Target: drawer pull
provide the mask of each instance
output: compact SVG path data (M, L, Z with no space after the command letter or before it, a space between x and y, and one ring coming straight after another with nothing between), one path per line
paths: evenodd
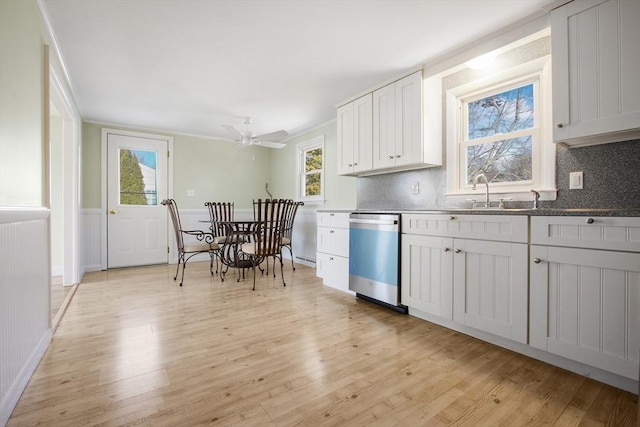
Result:
M463 251L460 249L455 249L454 253L455 252L457 254L461 253Z
M444 250L444 252L449 252L450 250L450 248L446 247L442 250Z
M558 128L563 128L563 123L557 123L556 126Z
M331 262L334 258L333 257L329 257L329 259Z
M451 216L450 215L449 220L454 221L452 220L456 220L456 217L455 216Z
M592 224L596 221L592 218L589 218L586 220L587 224Z
M330 230L329 233L332 234L334 233L334 230Z
M536 265L537 264L541 263L541 259L539 258L534 258L533 261Z
M330 213L329 216L334 216L335 214L334 213Z

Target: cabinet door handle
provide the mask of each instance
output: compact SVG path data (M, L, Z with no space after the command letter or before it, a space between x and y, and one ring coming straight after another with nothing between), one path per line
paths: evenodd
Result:
M329 233L332 234L334 233L334 230L330 230Z
M534 258L533 261L536 265L537 264L541 263L541 259L539 258Z
M455 216L451 216L450 215L449 220L454 221L452 220L456 220L456 217Z
M401 155L397 155L394 157L399 158L401 157Z
M329 216L334 216L335 214L334 213L330 213Z
M391 155L390 154L389 159L393 159L395 157Z
M450 248L446 247L442 250L444 250L444 252L449 252L450 250Z
M592 218L589 218L586 220L587 224L592 224L596 221Z
M557 123L556 126L557 128L561 128L563 127L563 123Z
M454 253L455 252L457 254L461 253L463 251L460 249L455 249Z
M353 164L348 164L348 167L353 167Z
M359 163L354 163L353 166L357 166L358 164Z
M331 262L334 258L333 257L329 257L329 259Z

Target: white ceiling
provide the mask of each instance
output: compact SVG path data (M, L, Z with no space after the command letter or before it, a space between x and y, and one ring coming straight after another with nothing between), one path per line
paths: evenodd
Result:
M385 81L458 49L525 17L537 13L552 0L166 0L42 0L66 65L81 116L83 120L210 137L230 137L220 124L230 124L242 129L242 116L253 116L252 130L259 134L283 129L293 135L335 118L335 104Z

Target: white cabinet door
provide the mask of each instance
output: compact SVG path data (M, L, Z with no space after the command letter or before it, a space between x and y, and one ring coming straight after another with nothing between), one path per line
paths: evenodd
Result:
M456 239L454 243L453 279L454 283L454 320L459 323L522 343L527 343L528 327L527 305L528 299L528 249L527 244L476 240Z
M353 171L354 135L354 112L353 103L350 103L337 108L337 144L338 158L337 171L339 175L351 174Z
M338 174L343 175L349 175L371 170L372 166L372 94L368 94L338 108L337 111L337 126Z
M422 85L422 72L419 71L400 80L395 83L396 124L395 153L395 166L401 166L423 162L423 123L422 119L423 111L422 107L423 101L422 96L423 92Z
M372 94L368 94L354 101L354 143L353 166L353 172L358 173L372 170Z
M395 98L396 92L395 85L391 84L377 90L373 94L373 169L380 169L392 167L396 165L396 105Z
M453 271L453 240L448 238L402 234L401 251L402 255L401 268L401 303L409 307L450 320L453 318L453 281L452 277Z
M532 245L530 273L531 346L633 379L638 377L640 310L640 254L634 253Z
M640 135L640 40L640 2L623 0L591 0L587 1L574 1L552 11L551 16L552 37L554 141L575 145L582 145L631 139ZM618 137L606 134L619 133Z

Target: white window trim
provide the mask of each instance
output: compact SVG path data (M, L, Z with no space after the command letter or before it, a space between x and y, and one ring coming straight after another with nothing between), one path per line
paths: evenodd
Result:
M308 204L319 204L324 203L325 177L325 167L326 161L325 140L324 135L321 135L300 143L296 145L296 154L297 158L296 165L296 193L299 201L303 201ZM321 173L321 194L316 196L304 196L304 154L305 152L317 148L322 148L323 158Z
M532 183L509 185L490 185L490 193L500 197L520 201L531 200L530 190L534 189L539 192L542 200L555 200L557 193L555 178L555 147L552 136L551 97L551 65L550 56L546 56L500 72L496 72L485 78L476 80L447 91L446 96L446 138L447 156L446 160L447 190L446 195L449 202L459 203L473 197L478 199L482 198L481 190L472 191L471 186L460 187L461 173L460 168L461 158L458 141L463 130L461 124L460 99L493 85L498 85L514 80L522 79L534 75L539 76L538 90L540 95L536 105L536 118L539 118L540 138L540 145L533 152L533 162L538 164L534 166L534 179ZM498 198L493 196L492 201Z

